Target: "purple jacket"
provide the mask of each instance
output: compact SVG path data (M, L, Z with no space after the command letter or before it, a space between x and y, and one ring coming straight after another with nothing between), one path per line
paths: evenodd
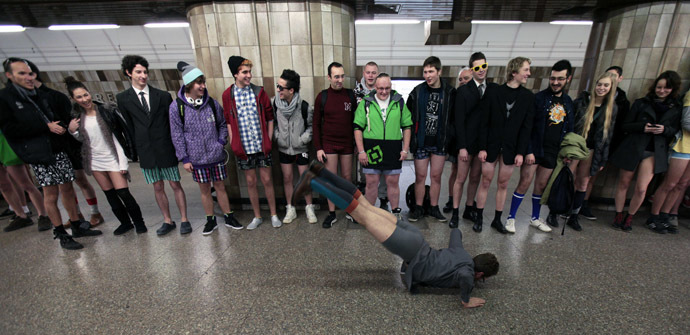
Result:
M212 166L222 162L227 158L223 147L227 144L227 126L223 113L223 109L214 98L213 102L216 110L215 116L209 101L208 91L204 93L203 102L199 107L195 107L187 101L184 95L184 86L178 93L178 99L183 100L184 112L184 124L182 123L178 106L178 100L174 100L170 105L169 110L170 124L172 139L175 149L177 158L184 163L192 163L194 168L200 168Z

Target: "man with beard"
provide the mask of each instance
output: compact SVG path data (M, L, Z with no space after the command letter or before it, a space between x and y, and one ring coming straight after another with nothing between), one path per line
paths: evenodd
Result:
M530 225L544 232L550 232L551 228L540 219L541 197L555 166L561 142L566 133L573 131L574 123L574 112L572 99L563 92L572 77L572 66L568 60L560 60L552 67L549 79L549 87L535 95L535 110L530 141L525 159L525 164L521 167L519 183L512 196L510 211L505 227L508 232L515 233L515 219L517 211L527 190L534 179L534 184L532 196L532 210ZM554 216L550 214L548 220L555 220Z

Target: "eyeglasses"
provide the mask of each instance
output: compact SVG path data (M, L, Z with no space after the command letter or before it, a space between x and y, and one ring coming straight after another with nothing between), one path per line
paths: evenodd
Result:
M284 90L283 89L287 90L291 89L288 87L284 87L278 84L277 86L276 84L277 89L280 91Z
M470 68L475 72L480 72L478 71L483 70L487 69L488 65L488 63L483 63L483 64Z

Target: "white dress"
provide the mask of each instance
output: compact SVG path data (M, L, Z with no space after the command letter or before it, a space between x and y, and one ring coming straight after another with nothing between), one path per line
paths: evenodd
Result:
M128 170L128 161L121 146L113 134L112 136L119 160L113 156L111 150L108 145L98 124L96 116L89 116L85 115L82 121L89 137L91 149L91 167L92 171L115 171Z

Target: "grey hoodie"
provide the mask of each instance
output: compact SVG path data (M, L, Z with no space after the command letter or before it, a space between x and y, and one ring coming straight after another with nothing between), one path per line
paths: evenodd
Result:
M312 139L312 131L313 107L309 105L308 110L307 124L305 126L301 110L302 100L298 93L295 93L290 103L281 99L277 96L272 99L272 103L276 107L274 111L275 115L274 119L276 123L274 129L274 135L280 152L290 155L296 155L309 151L308 146Z

